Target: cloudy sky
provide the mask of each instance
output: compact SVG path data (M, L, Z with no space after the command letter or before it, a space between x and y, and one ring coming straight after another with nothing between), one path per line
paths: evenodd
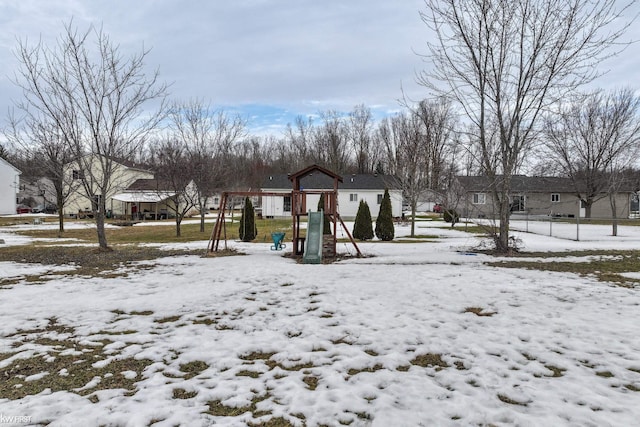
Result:
M19 40L53 42L71 17L81 30L92 24L100 26L124 52L138 51L144 46L152 49L147 59L150 71L158 67L162 79L172 84L171 98L181 100L198 98L231 112L237 112L247 119L252 132L277 134L298 115L307 115L331 109L348 112L357 104L365 104L379 117L398 109L403 90L412 100L427 96L426 90L415 83L415 73L428 65L415 52L425 53L429 32L418 13L425 8L423 0L235 0L231 1L179 0L0 0L0 123L4 123L7 109L20 94L10 80L18 67L13 53ZM636 85L640 46L632 46L624 57L604 66L613 69L604 84Z

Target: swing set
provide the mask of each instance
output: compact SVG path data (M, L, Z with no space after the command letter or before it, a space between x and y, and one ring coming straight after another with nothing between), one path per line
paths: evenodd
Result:
M338 222L342 225L342 230L346 233L359 256L363 256L339 214L337 205L338 183L342 182L342 178L332 172L317 165L312 165L289 176L293 188L290 193L277 192L245 191L223 192L221 198L217 217L208 246L208 252L217 252L220 248L220 240L224 240L224 249L227 250L226 214L228 201L238 196L245 197L270 197L274 198L291 197L291 211L293 230L292 240L293 245L292 256L304 256L305 237L301 236L301 218L309 216L311 211L307 211L306 201L309 194L319 194L324 196L323 215L332 223L331 234L325 234L321 236L322 254L326 257L336 257L337 231ZM313 173L323 174L331 178L333 182L333 190L307 190L302 187L301 180ZM270 250L281 250L287 246L283 243L285 232L271 232L273 243Z

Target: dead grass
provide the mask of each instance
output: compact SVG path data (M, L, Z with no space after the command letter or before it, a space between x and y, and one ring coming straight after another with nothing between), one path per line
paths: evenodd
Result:
M442 355L433 353L427 353L420 355L416 356L410 363L417 366L426 367L435 367L437 371L450 366L446 362L442 360Z
M21 246L0 247L0 261L9 261L25 263L35 263L49 265L57 265L74 266L73 270L44 273L47 277L41 278L37 277L41 280L47 280L48 276L63 275L76 275L96 277L102 277L127 276L127 271L115 271L129 267L142 268L137 262L148 261L164 257L191 255L203 255L203 250L163 250L151 247L130 245L115 247L109 250L101 250L95 247L67 246L63 245L53 246L28 245ZM0 284L4 284L4 280L0 279ZM110 276L104 276L107 272Z
M43 329L21 330L7 337L16 339L13 346L16 352L0 354L0 361L16 356L9 364L0 370L0 399L4 398L13 400L36 394L50 388L52 392L66 391L85 396L99 390L114 389L123 389L130 393L135 392L135 383L141 378L143 370L153 362L147 359L124 358L111 354L107 355L103 353L102 349L113 341L105 340L93 342L81 341L74 337L74 329L58 323L56 319L50 319L49 324ZM20 350L25 347L30 348L36 347L35 354L26 357L22 357L28 350ZM135 372L130 378L122 373L126 371ZM98 362L103 362L105 366L101 364L94 366ZM108 363L104 362L109 358Z
M179 370L185 374L184 378L187 379L193 378L209 367L207 363L203 361L196 360L194 361L182 364L179 366Z
M575 252L551 253L519 253L508 261L490 262L486 265L505 268L518 268L543 271L564 272L573 273L585 277L593 277L600 281L611 283L624 287L632 287L640 285L640 279L634 279L622 276L621 273L638 271L638 265L640 265L640 251L579 251ZM522 257L549 258L570 257L595 257L587 262L552 261L548 262L541 262L522 259L517 259Z
M496 312L486 311L484 311L485 309L481 307L466 307L464 310L465 313L472 313L480 317L490 317L496 314Z

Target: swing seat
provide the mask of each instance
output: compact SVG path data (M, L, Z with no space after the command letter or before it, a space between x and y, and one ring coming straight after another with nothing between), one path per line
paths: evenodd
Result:
M285 234L284 232L272 232L271 235L274 244L269 248L272 250L281 250L287 246L282 243L282 242L284 238Z

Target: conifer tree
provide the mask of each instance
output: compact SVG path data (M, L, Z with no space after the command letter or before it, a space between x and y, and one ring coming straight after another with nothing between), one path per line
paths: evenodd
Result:
M379 214L376 220L375 234L380 240L387 241L393 240L394 236L394 226L393 221L392 208L388 189L386 189L380 206Z
M374 233L372 224L372 220L369 207L366 201L362 200L361 199L355 220L353 231L353 237L360 240L369 240L374 237Z
M330 221L328 215L327 216L326 213L323 216L323 234L327 235L328 234L332 234L331 232L331 228ZM317 211L324 211L324 193L321 193L317 208Z
M249 197L246 197L240 221L239 230L239 235L240 239L244 242L248 242L254 240L256 237L258 232L257 230L257 226L255 222L255 211Z

